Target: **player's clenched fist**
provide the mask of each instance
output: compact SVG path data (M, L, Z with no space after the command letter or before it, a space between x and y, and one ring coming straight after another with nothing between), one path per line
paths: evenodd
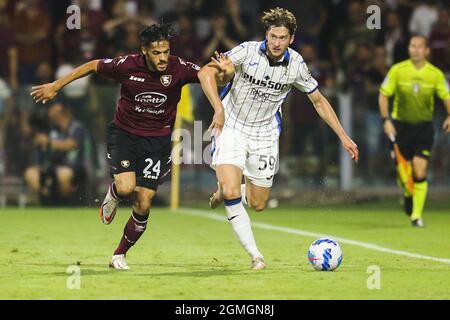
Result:
M56 96L58 90L57 86L53 83L48 83L41 85L37 86L33 86L30 95L32 96L36 103L38 103L42 101L44 104L48 101L52 99Z

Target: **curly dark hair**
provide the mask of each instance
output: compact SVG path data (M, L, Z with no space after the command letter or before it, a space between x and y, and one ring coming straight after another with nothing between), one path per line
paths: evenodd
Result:
M295 16L289 10L278 7L269 10L263 13L262 19L261 19L266 31L273 27L278 27L285 26L289 31L290 35L294 35L297 28L297 24Z
M145 29L141 31L139 35L141 43L141 46L147 47L153 42L163 40L170 40L175 34L175 33L170 24L168 24L161 22L146 27Z

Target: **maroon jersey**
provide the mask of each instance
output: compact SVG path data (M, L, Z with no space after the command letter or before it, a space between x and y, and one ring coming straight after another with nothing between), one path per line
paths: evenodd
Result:
M138 136L162 136L171 134L175 120L177 108L181 93L182 86L188 83L199 82L197 74L200 67L175 56L169 56L168 67L165 72L152 72L147 68L144 54L134 54L110 59L100 60L97 69L98 73L109 77L121 83L120 98L118 99L116 111L114 118L114 124L121 129Z

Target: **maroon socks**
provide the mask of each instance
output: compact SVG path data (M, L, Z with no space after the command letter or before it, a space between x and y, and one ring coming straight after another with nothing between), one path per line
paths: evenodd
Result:
M133 212L126 225L124 229L124 233L117 249L115 251L113 255L126 254L129 249L135 244L144 232L146 228L149 214L145 215L139 215L133 211Z

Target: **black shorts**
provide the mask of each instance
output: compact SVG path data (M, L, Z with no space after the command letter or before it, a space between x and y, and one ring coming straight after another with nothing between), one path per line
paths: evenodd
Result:
M125 172L136 172L136 185L157 191L159 184L167 180L171 167L171 150L172 144L171 139L171 135L154 137L143 137L134 135L120 129L113 124L112 122L108 127L107 144L107 160L110 167L111 176Z
M416 124L411 124L403 122L398 121L394 121L394 125L396 129L397 135L396 139L399 147L400 151L405 158L409 160L416 156L428 159L430 155L433 143L434 134L434 130L432 122L424 122Z

